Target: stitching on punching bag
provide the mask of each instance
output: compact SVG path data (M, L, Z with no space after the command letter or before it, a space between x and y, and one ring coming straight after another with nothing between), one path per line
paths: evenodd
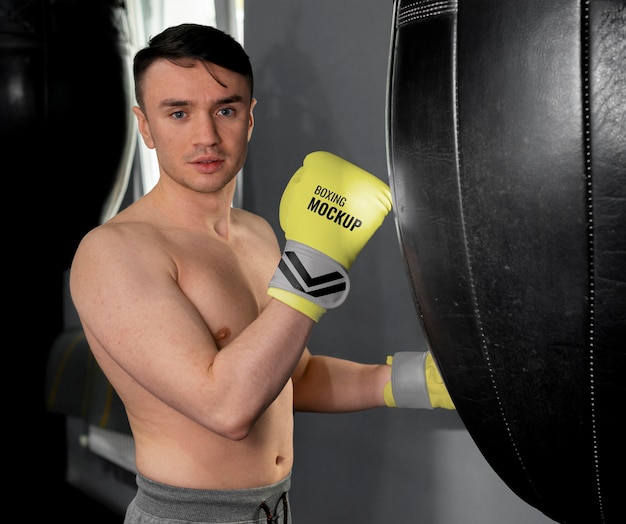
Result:
M595 318L594 314L595 300L595 264L594 260L595 254L592 161L591 130L590 53L590 1L586 0L581 11L581 32L582 54L581 59L583 120L582 125L584 132L584 163L587 197L586 220L588 231L589 290L588 295L589 304L588 333L589 368L589 387L592 448L596 487L600 514L604 523L604 515L600 477L595 402L595 370L594 355L595 351L594 338Z
M397 28L413 21L428 18L447 13L456 13L458 4L458 0L441 0L437 1L431 0L424 0L414 2L402 7L398 10L397 23Z

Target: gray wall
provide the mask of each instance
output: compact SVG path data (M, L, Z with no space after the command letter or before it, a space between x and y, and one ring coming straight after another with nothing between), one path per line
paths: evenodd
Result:
M243 206L268 218L283 239L278 223L278 204L286 182L308 152L328 149L387 180L385 114L387 69L393 1L333 0L248 0L245 5L245 45L256 72L256 126L243 179ZM518 498L493 472L467 433L456 412L379 409L367 412L337 415L296 413L295 445L296 455L291 498L295 524L397 523L461 524L538 524L554 522ZM352 290L346 303L322 318L310 342L310 351L372 363L384 362L386 355L399 350L426 349L397 237L393 215L389 216L351 269Z

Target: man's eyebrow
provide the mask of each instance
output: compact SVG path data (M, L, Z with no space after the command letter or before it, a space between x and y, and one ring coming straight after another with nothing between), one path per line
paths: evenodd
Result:
M244 101L244 98L240 95L234 95L221 99L216 100L215 105L219 105L233 103L239 103Z
M179 107L192 106L194 105L191 101L182 99L164 99L159 103L159 107ZM244 98L240 95L234 95L219 99L214 101L214 105L220 105L236 103L240 103L244 101Z
M179 99L164 99L159 103L159 107L175 107L188 106L192 105L191 101Z

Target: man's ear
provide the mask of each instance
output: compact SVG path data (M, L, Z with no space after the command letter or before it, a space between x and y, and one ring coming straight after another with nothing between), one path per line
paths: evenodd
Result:
M137 119L138 129L141 135L146 146L150 149L154 149L154 142L152 138L149 125L146 117L144 113L139 106L133 106L132 110L135 115Z
M252 134L254 126L254 119L253 110L256 105L257 101L255 98L252 98L250 106L249 115L248 136L248 142L250 141Z

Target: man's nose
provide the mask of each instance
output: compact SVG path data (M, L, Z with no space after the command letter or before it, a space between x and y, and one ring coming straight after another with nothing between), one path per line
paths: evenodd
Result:
M210 145L220 143L221 139L217 124L211 116L212 115L206 115L198 120L196 126L195 134L197 142Z

